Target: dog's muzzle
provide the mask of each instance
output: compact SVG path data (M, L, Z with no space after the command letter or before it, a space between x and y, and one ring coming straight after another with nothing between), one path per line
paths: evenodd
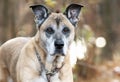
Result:
M57 39L54 44L55 48L55 54L60 54L64 55L63 51L64 43L61 39Z

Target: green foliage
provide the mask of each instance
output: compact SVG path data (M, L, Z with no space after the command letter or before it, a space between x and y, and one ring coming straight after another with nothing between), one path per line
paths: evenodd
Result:
M45 0L45 4L48 6L53 8L53 6L54 8L57 2L54 0Z

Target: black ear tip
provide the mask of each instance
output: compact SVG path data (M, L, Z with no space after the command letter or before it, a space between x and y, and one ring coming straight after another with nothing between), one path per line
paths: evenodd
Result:
M29 8L33 8L33 5L32 5L30 6L29 7Z
M42 5L33 5L29 6L29 8L35 8L40 6Z
M77 4L70 4L69 7L80 7L81 8L85 6L78 4Z
M28 7L31 8L35 8L40 7L47 8L43 5L32 5Z
M80 7L84 7L84 6L79 4Z
M29 6L30 9L31 7L33 11L40 10L46 10L44 11L48 12L48 8L46 6L42 5L33 5Z

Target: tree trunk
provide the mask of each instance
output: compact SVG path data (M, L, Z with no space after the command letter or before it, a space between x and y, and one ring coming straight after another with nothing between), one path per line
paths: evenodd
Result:
M115 6L117 5L114 5L112 1L106 0L104 1L100 4L100 6L101 18L103 22L103 26L105 27L101 27L105 30L103 30L105 35L103 36L106 38L107 44L105 47L104 49L103 47L103 51L101 55L101 58L107 60L105 59L112 60L113 59L113 55L115 46L116 38L116 34L114 30L112 24L113 26L113 20L114 22L113 15L115 14L111 13L114 11L112 11L113 7L112 9L113 5Z
M8 29L7 31L8 23L8 12L9 8L8 10L9 6L9 0L3 0L3 5L4 3L3 8L3 15L2 13L3 17L3 23L2 34L1 32L2 36L2 43L7 40L7 35Z

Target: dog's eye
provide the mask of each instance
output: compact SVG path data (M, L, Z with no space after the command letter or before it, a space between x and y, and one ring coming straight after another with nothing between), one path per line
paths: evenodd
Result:
M54 32L54 30L50 27L48 27L45 31L49 34L53 34Z
M68 27L64 27L62 31L64 34L70 33L70 29Z

